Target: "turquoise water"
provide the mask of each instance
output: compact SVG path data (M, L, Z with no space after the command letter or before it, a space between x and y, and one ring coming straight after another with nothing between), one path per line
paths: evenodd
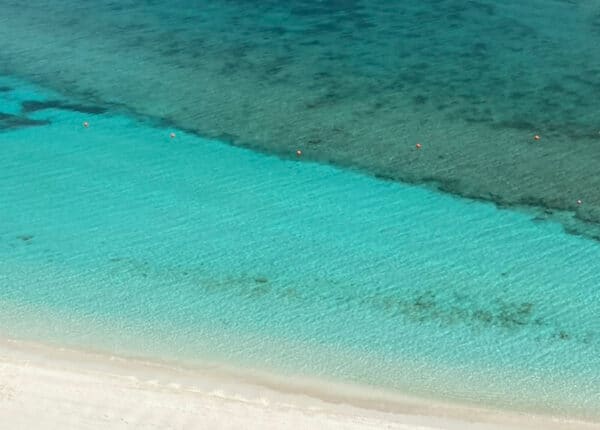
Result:
M289 156L302 146L304 158L351 168L403 182L431 184L451 193L491 201L506 206L531 206L548 211L568 211L576 216L557 217L568 230L600 239L600 177L597 173L600 156L600 5L597 1L549 0L293 0L289 1L215 0L94 0L83 3L71 0L0 1L0 71L25 78L88 103L93 102L145 115L227 142ZM417 141L424 146L418 154L413 150Z
M599 419L600 396L600 242L565 233L561 224L524 211L501 210L492 204L461 199L427 189L383 180L328 166L266 155L98 108L14 78L3 77L0 84L0 332L9 336L94 348L117 353L198 363L215 361L283 373L366 384L417 395Z

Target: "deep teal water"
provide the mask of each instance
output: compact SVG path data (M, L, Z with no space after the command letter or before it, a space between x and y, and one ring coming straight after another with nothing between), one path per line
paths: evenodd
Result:
M597 418L600 405L600 243L565 233L561 225L524 211L500 210L492 204L477 202L318 164L273 157L97 108L14 78L2 77L0 81L0 333L9 336L190 363L219 362L282 373L372 385L406 393L520 409Z

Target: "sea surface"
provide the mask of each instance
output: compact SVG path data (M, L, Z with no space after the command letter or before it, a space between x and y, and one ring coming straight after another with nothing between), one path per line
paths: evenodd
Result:
M357 1L169 1L19 2L7 0L0 4L0 335L184 363L219 362L282 374L367 385L422 397L600 420L600 244L597 233L600 205L599 144L600 9L593 2L539 1L520 2L464 1L377 2Z
M552 212L567 211L576 216L558 217L568 230L600 239L600 95L600 3L589 0L284 0L97 0L82 2L71 0L3 0L0 4L0 70L33 81L65 94L146 115L211 138L282 155L292 154L301 146L306 159L357 169L386 178L434 186L451 193L495 202L504 206L529 206ZM421 143L424 150L415 154L415 143Z

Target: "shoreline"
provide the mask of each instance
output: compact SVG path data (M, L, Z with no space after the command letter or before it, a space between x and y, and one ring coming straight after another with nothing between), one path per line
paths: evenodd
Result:
M174 255L171 258L157 258L141 248L156 246L152 241L136 249L131 249L131 244L138 240L130 234L135 231L135 222L129 226L122 224L122 217L115 218L119 227L113 231L114 244L104 249L104 236L90 236L87 241L80 238L85 238L91 227L94 231L106 221L103 217L91 217L88 221L85 217L80 218L87 221L71 231L71 242L52 243L52 235L62 231L64 225L69 225L72 214L65 210L62 221L52 210L41 210L36 220L15 221L9 229L16 233L9 243L17 252L31 253L32 256L43 256L46 259L37 261L35 266L28 260L21 260L20 254L7 253L10 261L13 255L16 257L7 267L9 297L18 297L21 300L23 288L31 285L31 279L45 279L36 291L34 297L45 305L45 293L62 305L65 297L81 300L83 310L105 321L105 328L109 328L110 334L104 337L111 344L113 341L115 322L112 319L123 314L112 299L118 298L120 301L124 296L120 293L126 292L128 300L122 302L122 305L132 306L133 313L138 313L133 322L137 329L128 334L131 336L138 336L140 333L150 333L155 336L162 330L161 323L153 326L150 320L154 311L150 312L148 303L161 308L164 312L164 321L181 323L181 327L188 330L196 327L186 323L179 313L182 308L185 315L192 320L201 314L205 321L215 321L215 315L210 315L210 309L217 309L217 316L221 313L214 303L232 304L232 298L237 299L235 309L244 311L240 315L261 315L260 313L277 307L275 312L265 313L266 316L277 315L289 318L291 311L293 315L301 318L295 321L312 321L303 319L305 315L327 315L338 308L339 303L360 303L360 316L355 321L353 312L345 313L355 324L348 324L347 318L330 318L337 332L356 342L363 341L362 336L354 336L346 327L352 327L352 330L367 321L365 327L382 335L381 342L374 342L375 348L386 344L384 342L398 342L395 347L402 345L398 337L387 333L394 333L398 327L403 327L404 321L417 318L420 321L448 324L448 327L459 327L450 331L449 341L443 344L452 348L469 337L459 337L463 326L469 329L486 330L484 334L493 332L502 334L513 328L515 336L521 329L525 339L534 339L536 341L511 344L518 337L511 337L509 344L513 346L513 354L518 347L524 351L541 351L540 345L545 346L553 359L548 361L557 365L548 366L539 371L530 379L532 382L541 381L537 385L537 393L546 393L551 386L567 387L570 394L579 394L572 397L579 400L571 402L571 405L557 410L560 417L563 410L565 417L580 416L573 414L579 405L588 405L589 399L597 399L596 383L598 373L593 370L596 369L595 326L588 327L588 322L594 323L596 315L591 307L587 318L573 304L579 303L581 308L591 297L595 297L595 277L590 275L597 259L592 259L596 250L583 252L580 243L567 242L572 253L562 251L553 264L559 267L564 264L564 253L578 259L578 264L571 267L571 276L556 276L558 274L545 270L548 260L539 255L541 266L532 265L526 272L515 264L521 258L514 258L526 254L527 248L513 255L512 252L502 253L506 260L502 260L503 265L516 267L514 285L509 276L509 269L500 269L489 279L484 272L478 272L478 266L471 263L461 266L463 271L449 272L458 275L455 288L443 288L445 284L439 282L447 279L448 273L445 268L455 266L455 259L430 280L430 272L426 265L411 273L408 279L425 279L423 284L410 282L409 294L392 294L384 288L349 293L332 288L326 289L342 283L350 285L372 282L380 288L398 280L397 276L372 276L377 271L360 273L347 269L348 274L355 274L346 279L340 276L341 268L350 268L350 258L355 258L355 266L371 269L367 261L385 261L390 253L388 248L392 236L398 243L404 243L405 237L419 237L420 232L425 240L411 242L405 247L411 250L403 259L419 253L422 260L437 261L438 252L429 254L427 249L413 246L429 242L431 226L438 226L438 230L448 227L441 224L430 224L442 207L435 204L429 206L426 199L418 199L414 207L428 209L423 211L427 216L419 214L419 222L408 226L413 230L411 235L404 235L405 223L390 223L384 211L372 220L381 221L362 224L354 232L369 231L369 235L357 234L353 243L375 244L369 249L377 251L375 254L358 252L356 256L348 256L342 264L340 261L326 267L326 276L312 284L306 282L304 275L293 272L307 267L298 265L298 254L313 245L307 242L303 246L289 246L289 254L282 255L287 258L287 270L278 269L265 263L274 257L280 259L281 251L272 247L268 240L261 246L265 253L260 255L260 265L250 260L231 271L230 267L215 272L208 271L200 264L197 249L193 244L182 249L181 255ZM181 368L177 363L169 364L169 354L166 354L166 362L137 359L126 359L105 354L68 350L60 348L60 341L55 349L33 344L28 346L19 342L7 345L5 368L11 372L0 375L9 382L12 378L11 374L26 374L25 386L32 387L29 401L36 399L40 390L36 386L38 377L48 373L49 367L54 376L44 398L58 404L54 409L60 409L62 403L73 403L72 397L60 399L53 397L57 386L67 386L72 381L78 381L90 372L99 377L94 385L102 385L107 381L113 393L131 389L129 377L134 381L133 391L140 392L152 402L160 404L156 397L156 387L183 396L191 402L211 402L216 399L210 393L221 392L224 385L228 390L227 394L220 394L215 397L239 401L240 392L251 392L250 398L259 400L255 404L264 406L281 403L281 397L289 398L287 405L303 405L303 406L293 406L304 411L306 401L316 402L319 406L316 409L336 414L339 408L351 408L356 411L349 415L364 417L374 414L386 414L381 420L400 425L404 418L424 417L426 426L436 425L435 428L447 428L445 419L461 422L464 429L465 423L503 423L502 428L518 426L517 428L573 428L580 424L585 426L583 422L551 417L552 411L546 415L542 396L515 396L520 386L528 387L527 378L522 378L523 374L508 373L505 384L507 398L512 398L515 404L513 411L509 405L506 410L486 409L495 407L491 401L491 405L471 406L472 403L479 404L481 399L473 399L473 397L485 397L486 390L473 390L472 385L466 384L463 391L469 393L464 397L469 399L464 405L460 400L455 402L454 398L464 399L458 395L456 397L448 396L448 400L433 400L433 398L439 399L438 393L427 394L422 398L403 397L404 392L418 393L418 390L413 391L414 385L410 380L405 392L401 387L397 392L389 393L361 385L345 385L329 381L302 377L278 377L276 374L261 373L245 368L243 364L237 369L229 369L219 364L205 366L201 363L199 368ZM151 200L152 205L161 208L176 209L175 223L165 222L162 225L165 233L163 240L157 236L158 243L165 247L169 244L181 246L180 235L174 235L173 232L181 232L186 238L204 237L204 230L183 228L185 221L194 219L188 212L190 201L185 194L183 197L170 193L171 186L162 188L165 199ZM138 143L153 139L159 134L154 127L139 127L140 135L130 136L127 129L118 128L118 122L113 124L112 118L98 117L94 134L88 134L87 150L92 150L96 146L98 150L87 153L89 157L104 160L103 143L109 141L115 134L112 128L123 131L124 141L112 143ZM38 139L41 135L28 140L27 134L13 142L15 153L26 155L26 150L33 148L43 154L43 150L55 155L54 139L66 139L67 144L79 149L80 135L69 127L62 127L72 122L81 122L79 116L57 114L58 127L47 129L55 133L48 142ZM100 257L109 268L109 272L117 274L119 282L105 290L96 288L96 291L81 288L85 284L95 288L107 272L102 272L102 276L90 275L90 278L82 277L86 272L77 272L75 268L66 263L75 258L72 249L77 249L79 255L83 257L80 261L87 267L99 267L93 256ZM242 165L249 166L250 175L248 177L246 194L252 196L254 192L265 198L266 207L275 208L271 202L280 201L281 193L271 193L272 184L267 181L255 181L253 161L264 161L262 157L254 157L252 150ZM15 169L14 178L17 178L9 190L15 190L15 220L20 219L21 208L27 204L37 206L38 190L30 187L21 188L21 178L28 174L29 163L23 163L23 168ZM181 163L173 163L172 167L165 163L165 171L160 174L166 177L170 173L175 185L186 186L204 181L206 184L212 184L213 175L195 176L192 174L198 165L191 163L181 167ZM300 180L293 187L280 188L286 195L298 193L301 199L285 201L291 208L308 200L306 196L313 198L321 195L315 192L318 189L304 185L313 182L314 176L305 173L311 171L298 168ZM255 212L256 200L251 198L244 202L244 207L250 211L239 210L237 207L233 207L234 216L227 222L239 224L239 220L251 222L249 232L254 235L264 231L261 222L253 222L259 218L246 217L245 214ZM567 365L583 363L577 368L582 372L582 378L576 380L567 376L556 381L551 380L560 373L561 357L568 356L576 344L583 347L581 355L573 357L574 360L567 360ZM233 236L231 241L222 243L222 234L215 234L216 240L213 243L223 247L216 246L205 254L216 261L227 262L221 256L225 255L236 255L238 236ZM106 166L113 168L115 158L124 163L123 166L144 166L150 170L154 164L151 156L142 164L136 153L116 151L112 154L109 151ZM581 288L576 300L565 291L564 297L539 299L549 291L548 286L554 285L556 280L565 279L565 288L573 284L573 280L579 280ZM292 223L276 209L272 213L279 221L270 225L279 229L283 226L287 231L305 231L320 234L321 227L310 230L310 223ZM144 187L130 189L124 188L125 192L114 194L112 205L117 208L126 197L134 197L135 202L138 196L156 196L157 187L150 190ZM428 371L409 371L405 361L398 363L398 366L379 373L383 380L393 379L396 375L406 374L411 376L429 375ZM186 299L196 304L190 308L182 305L183 300L167 306L163 303L164 298L173 296L172 291L164 286L174 281ZM323 220L331 223L335 232L340 228L353 227L353 222L337 223L338 212L334 205L326 207L332 211L323 211ZM83 185L98 193L98 189L94 181L87 182L89 179L85 165L73 170L76 179L78 175L80 180L72 182L78 187ZM476 358L485 351L485 337L478 338L473 346L479 346L479 349L465 345L464 352L458 357L471 356ZM80 348L76 338L69 335L69 330L60 330L61 320L70 321L59 316L51 320L53 330L65 334L65 342ZM491 245L490 249L503 249L507 235L490 235L490 241L478 243L480 248ZM21 324L40 320L41 312L34 310L30 318L23 318L22 309L6 320ZM380 202L396 216L398 207L395 203L407 196L401 195L396 199L386 193ZM87 327L73 325L81 339L86 339L99 324L97 319L90 320L93 323ZM478 237L481 231L496 231L498 226L482 224L484 229L474 233L469 228L460 232L459 239ZM229 186L215 186L215 193L224 198L223 201L230 202L231 194L222 191L230 189L232 184L237 188L239 184L235 180ZM359 219L365 209L370 212L372 208L366 204L351 208L349 219ZM148 179L137 175L126 175L127 182L117 175L115 182L119 190L123 183L140 182L139 179ZM182 339L190 339L185 336L171 340L172 350L176 351L193 343ZM428 333L429 336L420 338L425 339L430 346L443 337L437 327ZM226 352L240 351L241 363L245 363L246 351L252 351L252 348L240 348L240 342L228 342L234 348ZM328 240L335 239L329 252L346 249L349 242L337 241L337 237L323 237ZM145 214L148 206L146 203L130 206L133 215ZM469 220L473 211L457 204L460 219ZM491 297L497 301L483 300L480 285L490 285ZM202 344L190 349L189 357L202 356L201 350L211 350ZM548 234L540 235L537 230L522 243L539 244L538 240ZM291 369L299 369L304 358L302 350L289 355L298 359ZM310 254L309 263L321 265L322 251ZM221 226L219 214L215 219L211 211L199 212L209 217L203 218L213 220L211 225ZM2 395L10 398L15 390L14 386L2 386ZM462 274L475 272L478 277L461 284ZM589 413L590 419L597 421L590 423L585 428L598 428L598 414ZM530 359L529 355L510 355L516 364ZM54 167L49 169L53 174L65 172L60 162L55 162ZM453 292L463 294L467 286L466 294L457 305L450 293ZM159 145L159 149L151 154L165 156L172 151ZM326 195L333 191L336 194L345 188L336 182ZM33 370L19 366L20 361L26 363L38 362ZM422 364L422 358L430 356L416 343L421 359L415 361ZM393 236L383 235L379 225L387 225ZM376 360L359 360L366 364L360 370L376 365ZM253 245L243 252L254 255L254 240L248 240L246 243ZM18 157L9 157L8 165L21 165ZM479 261L480 252L473 246L472 261ZM91 398L104 396L105 392L88 391ZM579 317L562 318L572 304L571 312ZM362 373L350 367L345 375L353 376ZM390 273L396 273L397 267L394 264L384 266ZM89 215L99 209L92 205L84 207ZM213 161L222 153L208 151L203 156L214 156ZM349 354L345 363L353 363L358 356ZM313 330L311 334L319 334L319 324L309 326ZM464 378L476 374L469 369L461 374ZM203 388L204 397L197 398L200 394L195 387L207 387L206 390ZM524 406L532 399L540 408ZM326 336L319 338L323 345L333 338ZM547 245L546 249L552 249L556 242L540 242ZM508 284L510 293L507 297L501 287ZM462 379L455 379L454 387L462 387ZM360 189L361 195L368 196L370 188ZM288 333L302 328L302 323L298 323ZM342 360L330 360L334 369ZM520 283L520 279L536 279L532 286L530 281ZM194 299L206 296L206 302L195 302ZM496 261L487 261L487 266L495 268ZM202 200L196 199L196 208L202 208ZM438 382L431 385L436 390L443 388ZM371 320L367 316L376 314L382 318ZM444 421L439 425L429 422L429 419ZM182 139L181 142L193 144L196 140ZM153 219L163 222L161 217L154 218L147 214L147 220ZM156 286L147 297L148 285ZM423 298L435 297L423 306ZM350 175L340 177L349 179L344 184L352 184ZM203 295L197 293L199 287L209 294ZM175 154L173 161L179 161L182 154ZM38 406L25 404L25 411ZM219 172L225 172L229 166L220 166ZM224 320L225 325L237 322L236 320ZM531 223L527 219L527 227L522 230L528 232ZM523 235L512 244L520 245ZM537 336L543 336L543 344L537 341ZM37 339L47 339L53 337L41 335ZM256 338L248 344L255 348ZM433 350L439 353L445 352L440 347ZM362 227L372 224L373 228L365 230ZM101 247L104 252L96 254L95 250ZM163 336L157 336L163 344L166 338ZM505 357L498 353L493 357L502 359ZM262 397L263 390L269 393L267 398ZM121 282L131 288L120 288ZM441 247L442 252L447 252L449 247ZM228 150L230 149L220 143L214 143ZM511 219L503 221L510 227ZM70 198L70 193L58 194ZM60 248L63 243L67 245L66 250ZM453 362L451 366L460 363L460 359ZM48 223L49 217L57 226ZM118 350L109 346L106 351ZM282 351L292 351L286 347L281 348ZM139 146L142 151L150 146ZM418 226L427 226L419 232ZM450 231L448 239L455 238ZM43 178L35 176L32 179L41 180ZM98 307L100 297L102 306L106 308ZM124 117L130 126L130 118ZM259 164L270 168L271 164ZM365 302L363 296L372 299ZM588 415L580 415L585 421ZM345 202L338 200L339 207ZM64 189L75 189L73 185ZM434 390L429 389L423 392L429 393ZM319 177L329 179L325 174ZM547 253L551 259L554 253ZM71 282L69 279L77 279L77 282ZM561 342L558 348L554 342ZM15 345L22 345L15 351ZM146 351L144 348L138 348L138 351ZM176 239L171 242L169 235ZM90 195L87 192L79 197ZM596 406L597 400L590 403ZM163 185L164 177L159 179ZM148 382L138 384L139 380ZM414 215L408 210L409 217ZM256 267L261 269L255 274ZM402 266L406 274L407 267ZM253 312L247 312L249 306ZM10 315L10 312L4 312L4 315ZM0 335L0 353L2 352ZM44 410L35 415L44 414ZM421 254L414 249L421 249ZM60 372L55 372L58 365ZM355 176L356 183L361 184ZM308 410L312 411L310 402ZM247 236L252 239L258 236ZM249 173L240 169L241 173ZM320 201L326 202L328 197ZM590 259L586 266L586 258ZM553 390L561 394L561 390ZM321 302L328 305L320 306ZM187 191L195 188L185 188ZM222 233L217 228L216 233ZM117 394L109 397L119 397ZM124 375L126 384L123 385ZM527 348L520 348L524 344ZM16 357L16 361L9 358ZM389 331L382 329L388 327ZM341 169L337 173L341 175ZM366 182L366 178L360 180Z
M300 380L217 366L186 368L159 362L63 348L2 338L0 342L0 418L14 429L39 427L40 419L44 422L43 428L156 428L187 428L191 425L201 424L210 428L280 428L285 425L294 428L314 428L455 430L468 428L476 430L523 429L600 429L600 424L553 417L472 407L397 395L386 404L376 389L339 384L325 384L317 385L318 381Z

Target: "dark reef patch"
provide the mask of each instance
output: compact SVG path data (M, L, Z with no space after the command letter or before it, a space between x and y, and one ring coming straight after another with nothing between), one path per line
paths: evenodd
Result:
M103 107L90 105L85 105L74 103L70 103L58 100L40 101L31 100L22 102L21 107L23 113L25 114L48 109L56 109L73 111L86 114L97 115L106 113L107 109Z
M360 309L368 314L373 311L379 313L393 325L395 319L402 319L416 323L433 323L445 327L463 325L475 331L491 329L503 331L512 336L532 336L542 342L570 341L588 344L595 342L598 337L597 333L564 327L559 316L543 313L543 301L538 304L525 300L513 300L493 295L485 296L464 292L459 289L453 290L450 285L444 291L430 290L417 290L407 291L400 288L383 293L359 294L365 290L350 288L339 288L343 282L327 279L307 279L305 284L280 284L265 276L249 276L245 274L216 279L208 277L201 266L191 267L180 266L155 269L147 262L129 258L114 257L109 260L118 264L115 270L136 273L141 277L159 281L165 277L172 280L175 275L192 283L194 289L200 289L207 294L226 294L251 301L276 300L303 302L303 306L311 306L317 300L334 309ZM505 271L497 275L505 282L510 273ZM313 289L318 289L319 294L313 295Z
M232 144L234 144L239 141L239 136L236 135L231 133L220 133L218 134L213 136L214 139Z
M425 96L420 94L413 97L413 101L415 105L422 105L426 103L428 98Z
M8 130L22 128L26 127L39 126L49 125L51 122L47 120L35 120L22 116L15 115L3 113L0 112L0 131L4 130Z
M498 299L491 302L489 307L483 308L473 302L472 298L456 294L452 300L448 300L448 296L439 297L439 294L431 291L416 294L414 297L399 295L390 295L374 298L371 303L391 315L401 315L412 320L421 322L428 321L437 321L446 325L465 324L476 326L491 326L514 331L533 323L539 325L542 320L534 318L534 304L529 302L511 302Z

